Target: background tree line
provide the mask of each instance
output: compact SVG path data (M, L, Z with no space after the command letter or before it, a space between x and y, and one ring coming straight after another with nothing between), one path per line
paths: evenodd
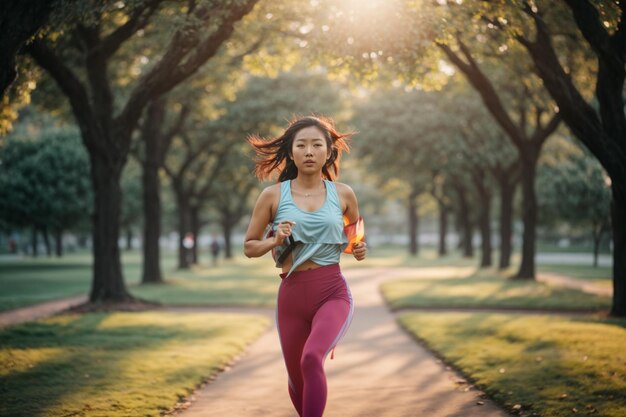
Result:
M54 22L25 44L21 41L23 79L5 97L13 98L14 109L22 103L14 91L34 90L31 97L45 110L76 126L89 159L94 263L91 302L132 299L125 287L119 263L118 243L122 226L122 174L130 156L141 166L144 228L144 282L159 282L160 188L166 181L176 202L180 268L186 268L198 255L188 254L181 238L187 233L199 234L213 210L219 218L227 242L234 226L245 214L255 185L243 174L250 171L250 157L240 139L250 132L273 134L293 113L347 113L363 141L354 147L384 183L391 178L402 180L411 253L418 252L419 196L428 193L438 204L440 227L439 253L447 253L445 238L450 212L462 238L464 254L471 255L474 228L481 234L481 266L491 266L493 206L497 195L500 268L508 268L512 251L513 225L516 206L523 225L521 259L516 278L534 279L538 219L557 228L557 222L592 230L597 249L602 231L612 228L614 261L614 315L626 315L626 260L623 215L626 210L623 137L625 122L622 99L624 74L623 4L616 2L518 2L504 3L427 1L421 9L401 0L362 6L316 2L201 1L173 2L140 1L84 3L80 7L60 2L75 13ZM553 148L565 156L544 160L542 149L551 137L567 138ZM612 222L606 221L607 188L611 188ZM278 74L299 64L300 79ZM570 133L588 149L572 151ZM586 225L571 214L585 211ZM13 227L21 223L7 217L4 222ZM343 87L326 83L329 78L339 81ZM358 99L355 88L369 91ZM349 97L350 104L340 104L340 96ZM537 198L538 184L547 198ZM581 198L555 198L562 193ZM367 17L369 25L358 24Z

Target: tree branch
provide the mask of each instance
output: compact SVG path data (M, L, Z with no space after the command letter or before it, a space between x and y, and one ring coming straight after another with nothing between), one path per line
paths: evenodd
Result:
M458 39L459 45L464 55L469 61L469 63L464 62L449 46L438 42L437 46L445 53L455 66L459 68L478 92L489 111L518 148L523 147L524 140L523 134L510 118L492 83L482 72L477 64L473 59L469 50L460 39Z
M621 54L617 49L609 34L602 24L600 16L597 9L587 0L565 0L572 12L577 25L583 35L594 51L595 51L599 58L610 64L613 70L624 70L623 55L624 46L622 40L621 50ZM616 60L616 56L621 56L622 60ZM619 34L618 39L623 38L623 34Z
M223 163L224 159L228 154L232 146L233 145L229 145L224 147L218 154L216 158L216 163L215 163L207 181L197 194L202 199L206 198L210 191L220 171L224 165Z
M530 140L537 145L540 150L541 146L545 141L558 127L562 119L560 113L555 113L550 120L547 125L542 127L539 120L540 116L537 116L537 127Z
M45 69L56 82L63 92L68 98L74 114L82 131L88 130L91 123L91 119L93 111L90 105L87 92L84 86L79 79L70 68L66 66L60 58L41 40L37 40L32 42L25 47L26 52L34 58L38 65ZM84 141L90 139L92 135L82 135ZM95 143L90 142L85 144L89 147L93 147Z
M105 38L101 42L96 53L102 55L105 60L114 54L124 42L130 38L135 33L139 30L145 27L161 2L163 0L150 0L133 11L126 23L120 26Z
M537 73L543 81L544 85L559 107L559 112L572 131L590 150L601 162L610 173L610 167L606 165L609 158L607 151L608 146L601 122L593 108L587 103L573 83L570 77L562 67L555 52L548 29L542 18L531 10L525 10L534 20L537 35L534 42L520 36L516 37L517 41L527 49L534 62Z
M166 152L171 145L173 138L180 132L181 132L185 122L190 112L189 106L185 104L182 108L175 123L163 136L162 147L161 151L159 155L160 159L160 165L163 165Z
M160 62L155 65L151 71L141 78L123 109L117 120L128 126L134 126L141 114L142 110L148 101L168 91L192 74L211 57L215 55L222 44L233 32L235 23L249 12L258 0L249 0L236 3L237 6L229 6L226 14L221 21L217 29L203 41L199 42L197 33L193 33L189 36L185 36L182 31L177 32ZM195 16L203 17L203 21L208 20L208 11L199 8L193 12ZM191 55L183 62L183 58L191 51Z

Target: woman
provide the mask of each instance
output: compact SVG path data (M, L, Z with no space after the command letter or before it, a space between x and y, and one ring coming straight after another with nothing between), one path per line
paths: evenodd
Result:
M259 257L271 251L282 272L277 304L277 327L288 374L288 390L294 406L301 417L318 417L323 415L327 394L326 379L323 367L324 360L346 331L351 321L353 306L349 287L339 268L339 259L342 251L352 252L357 261L364 260L367 250L365 242L358 242L348 246L348 237L344 232L344 223L352 225L360 220L356 196L348 185L333 182L338 173L341 152L349 149L346 140L350 135L337 133L330 118L305 117L292 121L282 136L268 141L256 136L248 138L258 155L255 173L262 180L270 178L274 171L279 171L278 183L264 189L257 200L245 238L244 252L247 257ZM265 230L269 223L271 232L265 237Z

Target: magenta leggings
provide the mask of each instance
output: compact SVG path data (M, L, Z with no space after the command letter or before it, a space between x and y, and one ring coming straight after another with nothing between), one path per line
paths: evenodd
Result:
M310 270L293 272L285 279L286 274L279 274L283 278L278 292L277 315L277 324L282 350L288 373L289 393L294 406L301 417L322 417L326 403L327 393L326 377L323 366L326 357L346 332L352 319L353 305L350 290L338 264L334 264Z

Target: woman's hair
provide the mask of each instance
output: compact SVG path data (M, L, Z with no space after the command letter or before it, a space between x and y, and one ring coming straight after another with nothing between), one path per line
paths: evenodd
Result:
M293 119L285 131L280 137L272 139L265 139L257 135L250 135L247 139L255 150L257 155L255 171L255 175L261 180L266 180L273 177L273 171L279 170L278 182L296 178L298 173L296 165L290 157L294 138L298 131L311 126L317 127L324 135L329 150L331 150L329 158L322 169L322 176L326 179L333 181L339 176L339 163L342 151L349 151L349 146L347 140L353 133L342 134L336 131L333 120L325 117L310 116Z

